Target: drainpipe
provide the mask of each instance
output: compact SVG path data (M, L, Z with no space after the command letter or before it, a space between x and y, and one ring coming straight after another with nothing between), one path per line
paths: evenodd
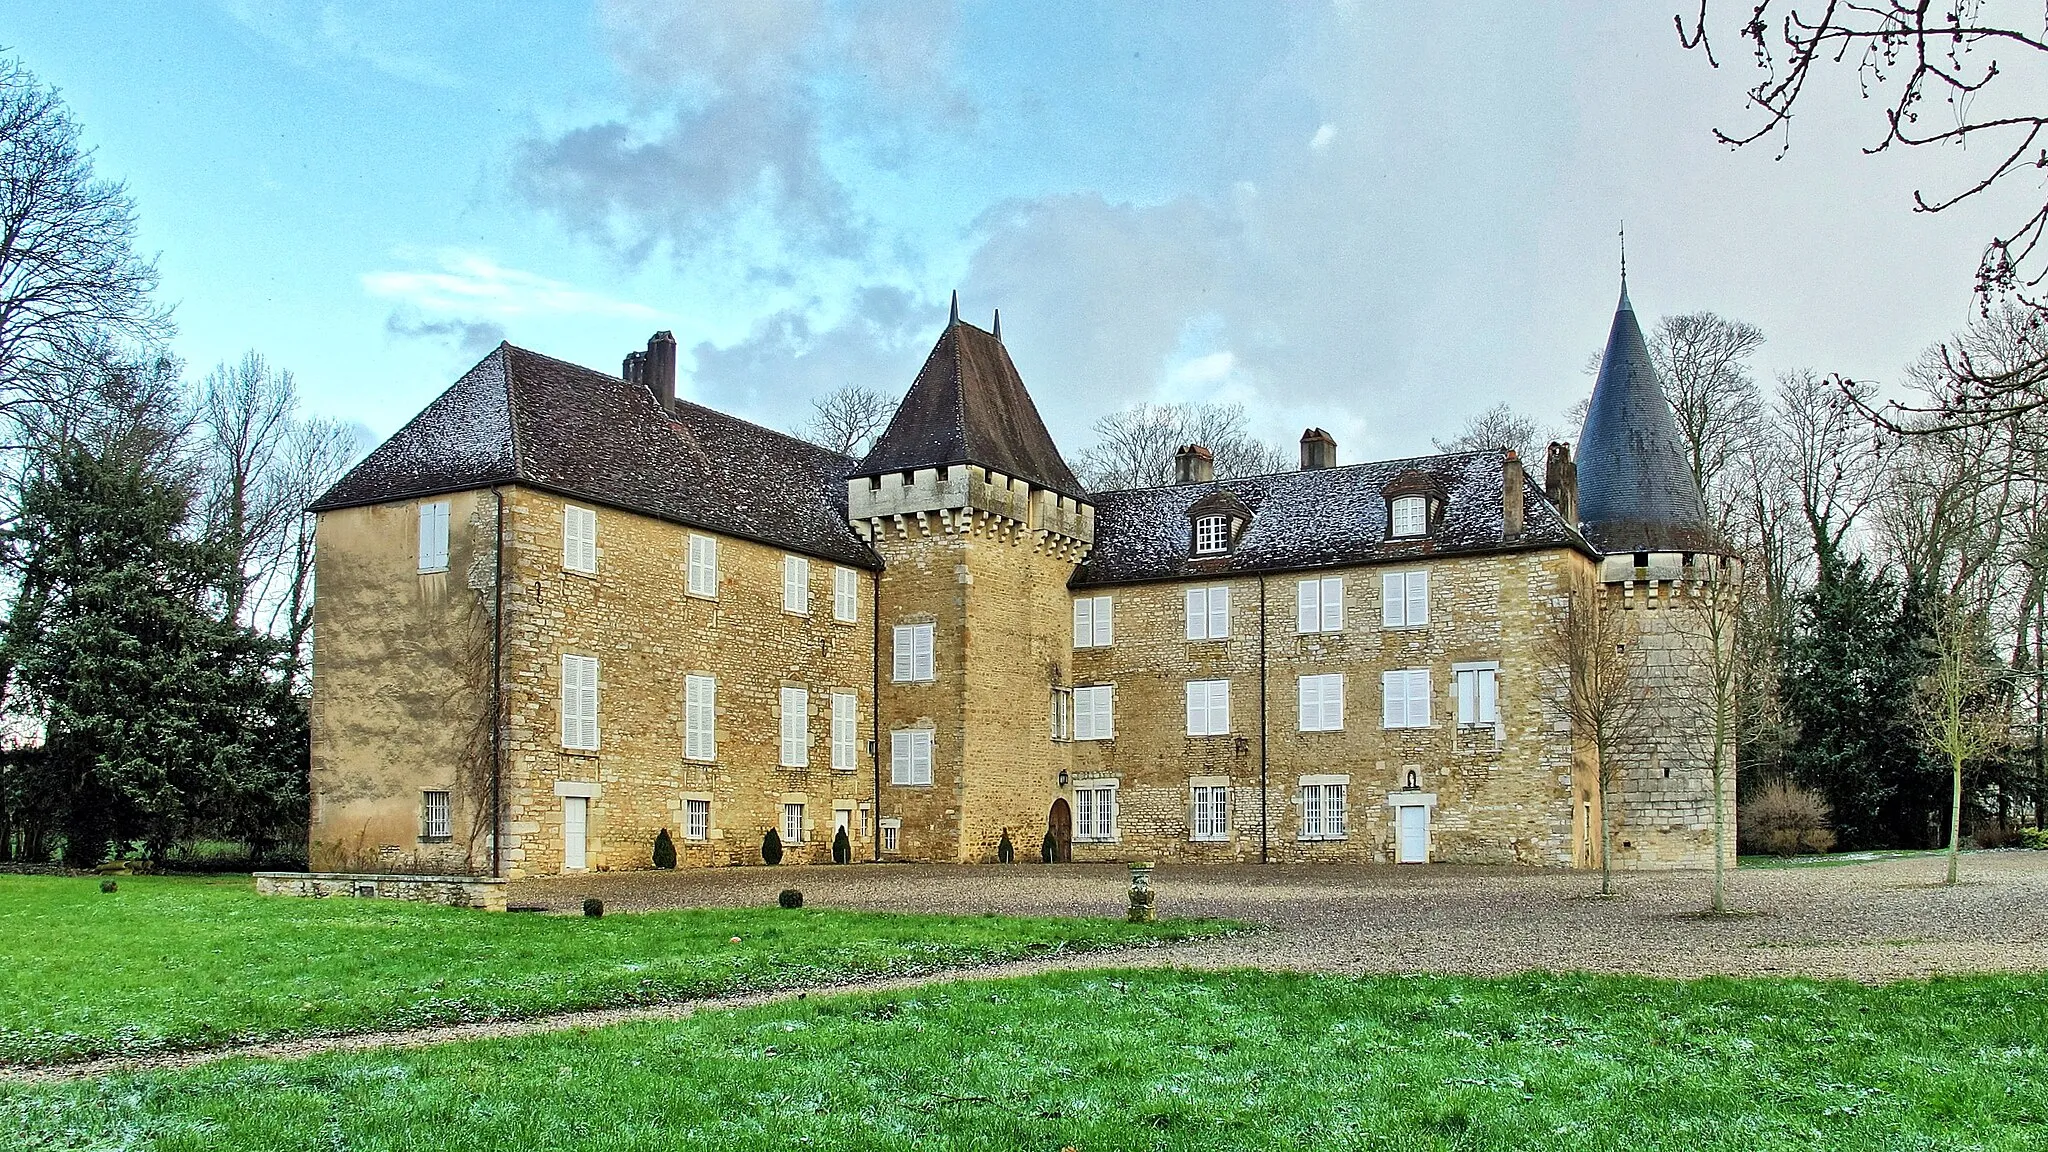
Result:
M1266 578L1262 573L1259 578L1259 748L1260 814L1261 818L1260 839L1261 864L1269 863L1268 837L1269 833L1268 788L1267 712L1268 708L1267 681L1267 589Z
M494 598L491 696L491 729L492 779L491 798L493 822L491 855L492 876L502 878L502 747L503 733L502 676L503 608L503 489L493 486L495 507L493 592Z
M873 632L873 646L871 664L871 735L870 746L873 784L870 831L873 861L881 861L881 821L880 792L881 788L879 726L879 668L882 657L880 646L881 625L880 618L880 582L882 572L872 572L872 600L871 621Z

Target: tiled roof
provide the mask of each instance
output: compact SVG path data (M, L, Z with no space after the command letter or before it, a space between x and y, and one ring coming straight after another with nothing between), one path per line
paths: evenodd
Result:
M1532 479L1525 483L1525 531L1511 540L1504 533L1505 456L1498 450L1484 450L1227 480L1100 493L1091 498L1096 510L1094 549L1071 583L1082 586L1215 575L1294 571L1318 567L1536 548L1570 547L1591 551L1575 530L1566 524ZM1388 540L1386 488L1396 477L1419 472L1439 485L1447 504L1433 534L1422 540ZM1196 502L1220 490L1233 494L1251 510L1251 519L1232 553L1225 557L1193 557L1189 513Z
M1002 342L995 335L958 320L956 315L942 334L881 438L853 474L862 476L971 463L1078 499L1086 494L1057 449Z
M1577 449L1579 514L1590 540L1607 552L1712 550L1717 545L1667 397L1660 383L1624 284Z
M862 567L879 568L879 558L853 531L846 518L846 482L855 460L699 405L678 401L666 416L648 387L503 343L311 505L321 511L504 483L527 484L597 503Z

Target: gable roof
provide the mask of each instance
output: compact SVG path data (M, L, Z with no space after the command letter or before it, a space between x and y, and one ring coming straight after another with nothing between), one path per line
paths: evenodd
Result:
M1100 493L1091 498L1096 510L1094 548L1071 582L1078 586L1270 572L1476 553L1560 547L1592 551L1576 530L1565 522L1534 482L1524 484L1524 532L1509 540L1504 531L1505 455L1495 449L1162 487ZM1446 503L1438 528L1427 539L1387 539L1387 486L1409 473L1420 473L1441 487ZM1189 515L1195 504L1225 491L1248 507L1252 516L1232 552L1224 557L1193 557Z
M1672 408L1660 383L1630 301L1625 279L1576 453L1580 516L1589 538L1605 552L1710 550L1718 544L1707 519L1701 494L1685 455Z
M846 481L856 463L848 457L700 405L679 401L665 415L648 387L507 344L498 347L332 487L308 509L317 512L512 482L861 567L880 568L879 557L854 533L846 518Z
M958 319L956 311L884 432L853 474L863 476L970 463L1079 499L1087 495L1057 449L1000 338Z

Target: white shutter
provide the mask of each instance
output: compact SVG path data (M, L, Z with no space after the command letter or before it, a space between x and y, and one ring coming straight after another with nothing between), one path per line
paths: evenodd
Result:
M806 767L808 763L808 693L803 688L781 688L781 764L785 767Z
M932 754L934 733L928 729L913 731L911 771L912 783L926 785L932 784Z
M1077 740L1096 740L1095 727L1096 694L1093 688L1077 688L1074 692L1074 733Z
M685 697L686 759L710 762L716 758L715 727L715 678L708 676L690 675L685 677Z
M1201 681L1188 681L1185 686L1186 734L1190 736L1201 736L1207 734L1207 698L1206 683Z
M444 570L449 566L448 548L449 504L443 500L419 504L419 529L418 570L423 572Z
M1230 730L1229 701L1229 680L1209 681L1208 695L1209 731L1211 735L1227 734Z
M693 595L715 597L717 590L716 538L693 534L689 538L689 552L687 570L687 591Z
M1463 669L1454 672L1456 698L1457 702L1457 723L1461 725L1471 725L1477 723L1478 706L1477 701L1477 687L1478 671L1470 669Z
M1094 597L1093 620L1093 646L1104 647L1112 645L1112 598L1108 596Z
M1320 678L1313 676L1300 676L1298 680L1298 730L1305 732L1319 730L1320 716Z
M595 573L597 565L597 550L596 541L597 519L595 511L564 504L563 515L564 533L563 556L564 567L578 572Z
M913 679L914 667L914 626L894 626L893 631L893 659L892 680L896 682L908 682Z
M1207 639L1208 601L1207 591L1201 589L1190 589L1185 592L1185 638L1191 641Z
M598 747L597 700L597 659L565 654L561 659L561 742L563 747L580 750L593 750Z
M1391 729L1406 727L1406 674L1401 671L1384 671L1382 675L1383 703L1383 728Z
M1478 672L1478 722L1482 724L1498 724L1498 699L1497 670L1488 668Z
M1298 583L1297 593L1298 607L1298 631L1302 633L1320 632L1319 585L1316 580L1303 580Z
M832 740L831 765L834 770L851 771L856 767L857 696L847 693L832 693Z
M1092 612L1094 602L1091 598L1083 597L1074 601L1073 646L1079 648L1093 646Z
M1321 677L1321 731L1339 731L1343 730L1344 674L1330 674Z
M835 620L849 623L857 621L857 576L853 569L837 566L834 570L834 612Z
M1418 728L1430 726L1430 674L1428 669L1412 669L1406 671L1407 726Z
M907 785L911 783L911 756L912 733L907 731L891 732L891 784L896 785Z
M783 562L783 606L785 611L800 614L809 614L809 587L808 560L802 557L785 556Z
M1210 588L1208 594L1208 624L1207 633L1209 639L1223 639L1229 636L1230 590L1226 587Z
M1406 597L1407 601L1406 622L1409 626L1423 626L1429 623L1428 596L1428 571L1418 571L1408 573L1406 579Z
M1321 580L1321 630L1327 632L1343 631L1344 626L1343 599L1343 581L1341 577L1328 577Z
M1386 628L1397 628L1405 626L1406 581L1402 573L1388 573L1383 576L1383 591L1382 598L1383 614L1382 625Z
M912 645L913 659L912 679L919 681L929 681L935 679L933 656L933 644L934 624L921 624L913 627Z

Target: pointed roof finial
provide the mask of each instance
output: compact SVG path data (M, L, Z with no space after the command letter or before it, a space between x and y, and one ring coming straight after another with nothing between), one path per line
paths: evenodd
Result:
M1621 294L1618 310L1632 310L1632 306L1628 298L1627 285L1625 219L1619 230L1620 254Z
M1002 332L1000 318L1000 309L995 309L994 316L992 334L999 343L1002 338Z
M952 293L949 324L956 325L960 322L958 295L956 288Z

